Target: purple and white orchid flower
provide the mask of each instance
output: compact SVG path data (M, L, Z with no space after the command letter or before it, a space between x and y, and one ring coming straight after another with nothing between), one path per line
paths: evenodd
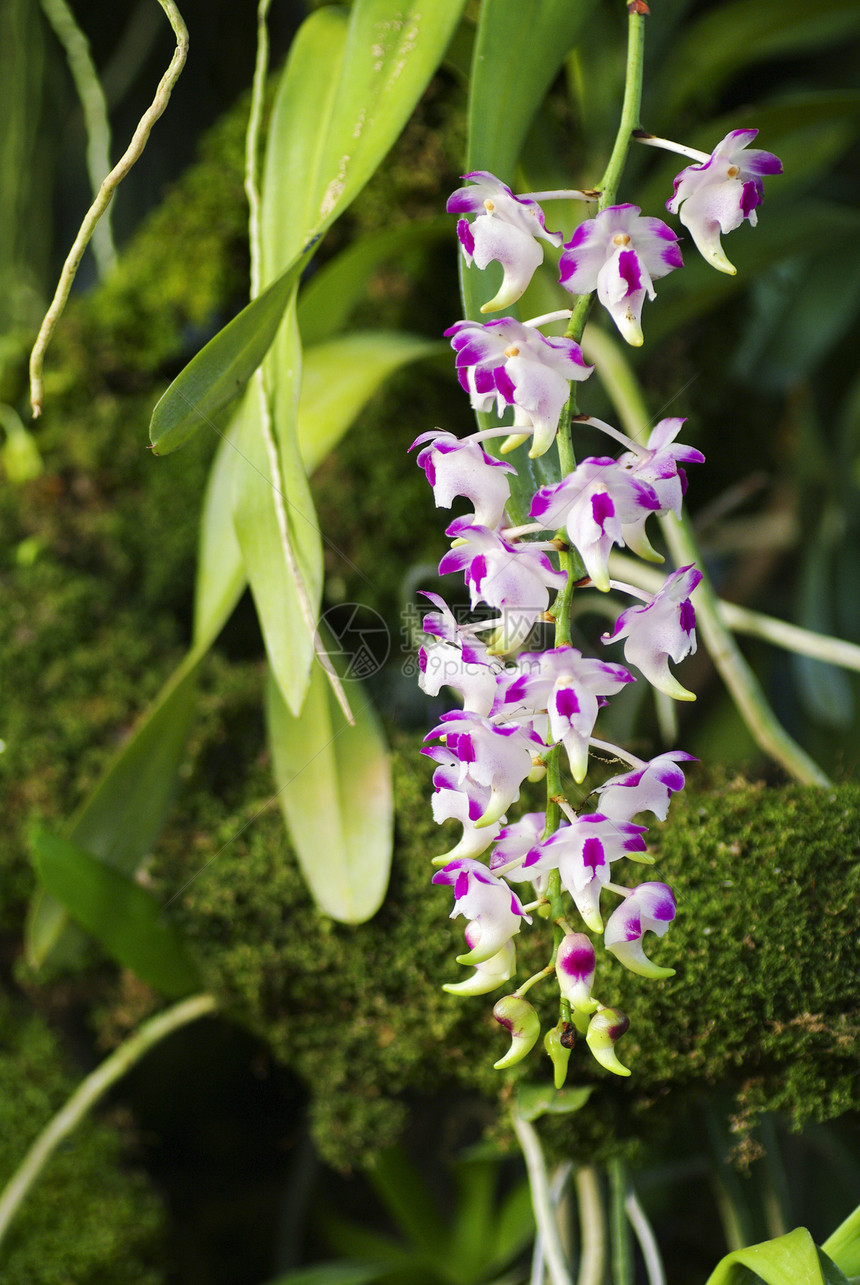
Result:
M497 654L512 651L523 644L536 621L549 606L549 589L559 590L565 585L568 573L554 570L546 552L528 543L512 544L486 527L471 525L468 519L458 519L447 528L446 534L455 538L456 544L442 559L439 565L440 574L462 571L470 593L472 609L482 602L500 610L504 616L491 650Z
M509 805L518 799L522 783L537 770L534 760L546 748L535 733L517 725L500 726L487 719L465 711L453 711L446 714L425 739L444 738L444 746L424 748L422 752L439 763L450 765L450 755L459 763L457 787L479 800L474 787L489 787L491 793L484 812L474 823L479 829L497 822Z
M544 214L538 202L528 197L518 197L499 179L487 171L473 171L462 176L469 185L456 190L449 199L446 208L449 213L478 215L472 223L465 217L458 220L457 233L467 265L474 261L478 268L485 269L491 261L498 261L503 269L503 280L497 295L481 307L483 313L501 310L519 299L527 287L535 270L543 260L543 250L536 237L558 247L562 244L562 234L548 231L545 226Z
M568 646L548 650L542 653L527 653L519 658L519 675L505 687L502 709L521 709L536 713L546 709L549 719L551 742L564 744L574 780L584 781L588 765L588 745L600 707L608 696L616 693L634 679L624 667L583 656L577 649Z
M676 913L676 903L671 887L661 882L648 882L637 886L612 913L607 921L604 936L604 944L626 968L635 973L650 978L664 978L674 975L675 970L657 965L644 954L642 938L649 929L659 936L664 935Z
M628 822L617 822L597 813L579 816L543 841L523 862L523 871L533 868L544 871L558 868L562 883L573 899L587 927L596 933L604 930L598 900L602 889L610 881L610 863L624 857L652 864L642 837L647 827Z
M420 435L412 444L411 449L423 444L416 461L424 471L433 490L436 506L449 508L455 496L463 496L471 501L475 510L469 519L474 525L495 528L501 524L506 504L510 496L510 486L506 474L516 472L512 464L490 457L474 439L458 439L453 433L435 430Z
M646 481L636 476L634 470L608 457L586 458L558 484L539 488L533 500L530 513L550 530L564 524L571 542L578 551L588 573L597 588L606 593L610 587L608 560L612 545L629 545L642 555L656 557L644 533L644 523L651 514L661 511L660 501L654 488Z
M773 153L759 149L746 150L759 132L755 129L739 129L730 132L709 155L699 153L702 163L687 166L674 180L674 193L667 203L667 209L679 216L705 260L722 272L735 275L736 269L723 252L720 236L739 227L745 219L754 227L757 223L757 207L763 199L763 176L782 173L782 163Z
M513 406L515 413L511 446L515 445L531 434L533 438L530 455L536 457L546 453L554 440L561 412L568 399L571 380L584 381L594 369L585 363L579 345L570 339L543 336L536 328L506 317L485 324L466 320L457 322L445 332L457 354L456 363L460 383L469 394L473 408L483 412L489 411L495 400L497 412L501 417L508 405Z
M654 687L675 699L693 701L696 696L683 687L669 670L668 661L679 662L696 651L695 612L690 597L703 575L694 565L679 568L667 578L663 586L649 603L630 607L621 613L612 632L601 636L604 643L625 639L624 655L627 662L635 666Z
M467 938L468 952L458 957L458 963L477 964L488 960L498 953L509 940L520 931L521 921L532 922L531 917L525 912L519 899L503 881L491 873L481 862L470 859L460 859L450 863L433 876L432 883L453 885L455 902L450 918L465 915L473 927Z
M666 819L672 794L684 788L685 776L678 763L699 761L693 756L683 751L670 751L659 755L634 770L610 778L597 789L600 810L612 819L629 821L646 810L662 821Z
M513 940L508 940L496 954L475 964L475 970L472 976L458 983L443 984L442 989L448 993L471 996L486 994L507 982L514 974L516 967L516 949ZM479 925L473 922L466 925L465 934L466 942L471 951L478 946L481 931Z
M639 207L629 204L609 207L578 226L560 258L560 284L573 294L584 295L596 290L598 299L608 311L625 341L634 346L642 345L641 312L645 298L655 299L653 281L684 265L675 233L660 219L642 216Z

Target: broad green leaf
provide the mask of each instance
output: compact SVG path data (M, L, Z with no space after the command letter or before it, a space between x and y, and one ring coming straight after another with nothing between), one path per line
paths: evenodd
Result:
M593 1086L569 1087L556 1090L552 1085L520 1084L516 1090L516 1111L522 1118L529 1121L534 1120L545 1114L566 1114L580 1110L587 1102L593 1090Z
M228 619L240 597L247 580L241 550L235 532L232 515L233 480L236 469L244 466L234 439L239 433L239 415L235 415L222 436L211 465L202 509L195 590L193 638L197 646L210 645Z
M827 1255L815 1245L807 1229L799 1228L787 1234L770 1241L735 1251L723 1258L709 1278L707 1285L751 1285L759 1279L767 1285L846 1285L846 1278Z
M268 732L279 802L307 884L321 910L340 922L360 923L370 918L380 906L387 887L391 854L393 814L390 759L378 721L367 694L355 683L348 684L355 726L348 725L332 692L322 664L313 663L310 686L300 720L290 713L274 680L268 681L266 705Z
M464 0L435 0L430 6L418 0L356 0L349 13L337 8L318 9L305 21L295 39L276 95L269 133L265 171L262 228L264 279L271 279L289 263L303 245L327 229L367 182L400 133L441 60L464 6Z
M450 215L423 221L416 221L370 236L364 236L332 258L301 288L297 311L299 328L305 345L312 345L328 339L343 330L354 308L367 297L367 287L374 273L387 262L394 261L402 271L412 255L423 254L426 247L443 238L448 238L453 248L455 241L455 223Z
M514 170L531 122L594 6L594 0L519 0L515 5L508 0L483 0L474 52L468 126L467 170L487 169L508 184L513 180Z
M309 348L304 351L301 389L298 407L298 440L303 461L308 472L312 472L341 438L368 400L394 371L405 364L447 351L447 345L401 332L365 331L343 336Z
M77 844L46 833L39 833L33 839L36 866L42 882L51 893L115 960L165 995L180 996L199 988L200 980L196 969L186 954L183 942L175 926L166 919L157 900L127 876L108 866Z
M232 510L236 533L261 626L264 641L274 676L291 710L298 715L306 695L313 649L313 630L319 606L322 583L322 541L305 472L300 459L295 428L296 403L301 363L301 351L292 308L284 332L285 360L278 373L279 398L274 403L277 460L273 460L264 438L259 391L256 381L249 385L237 416L236 444L240 459L234 464ZM311 620L302 604L292 566L296 565L304 585ZM285 547L278 509L282 503L290 555Z
M302 269L310 256L310 246L296 254L280 276L209 341L174 380L156 405L150 422L150 438L155 455L167 454L181 447L204 425L214 427L215 417L239 395L271 346Z
M189 652L114 758L100 782L75 815L68 832L68 839L106 865L129 874L135 870L158 836L177 789L178 774L195 708L197 671L207 647ZM73 959L83 943L78 930L70 924L65 907L45 888L38 890L31 905L26 928L26 955L32 965L39 968L54 951L67 960Z
M828 1255L847 1276L860 1276L860 1204L828 1238L822 1248Z
M419 1169L400 1147L381 1153L376 1163L366 1176L399 1230L406 1239L430 1255L444 1255L444 1247L447 1240L446 1228L440 1216L434 1199Z

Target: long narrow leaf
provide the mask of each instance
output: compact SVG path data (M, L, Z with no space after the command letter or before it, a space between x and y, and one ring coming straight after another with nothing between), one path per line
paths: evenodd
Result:
M332 693L321 663L313 664L310 687L300 720L290 713L274 680L268 682L266 708L269 739L279 800L307 884L321 911L344 923L360 923L370 918L381 904L387 886L391 855L393 811L390 759L375 712L366 693L356 683L350 684L350 698L356 725L348 725Z
M126 876L109 867L78 845L45 832L34 837L35 860L41 881L74 918L102 945L107 953L162 993L172 997L181 996L199 988L200 982L197 971L189 959L178 931L163 915L161 907L154 897Z
M204 426L214 424L219 413L241 394L249 378L261 363L272 343L301 272L310 255L311 246L303 252L298 252L279 277L209 341L174 380L155 406L150 425L150 438L155 455L167 454L181 447Z
M287 703L296 715L301 710L307 689L314 646L314 629L322 587L322 543L313 503L298 448L295 420L301 352L294 320L291 315L288 358L280 370L277 430L277 460L273 460L264 438L258 386L249 385L238 416L236 444L240 459L234 466L232 508L235 528L273 673ZM279 507L286 524L289 555L284 540ZM295 567L302 581L305 602L296 580Z

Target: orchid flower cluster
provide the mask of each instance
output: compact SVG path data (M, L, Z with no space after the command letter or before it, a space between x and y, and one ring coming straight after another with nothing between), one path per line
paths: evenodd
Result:
M651 515L680 514L687 481L683 466L704 461L701 452L678 441L684 419L661 419L646 446L599 419L565 412L574 385L593 373L575 339L545 336L539 327L572 314L570 309L523 323L509 316L486 322L460 320L448 330L461 383L477 412L513 410L513 425L458 438L440 429L422 434L413 445L440 508L463 496L474 510L449 523L452 546L439 563L440 576L463 573L473 612L480 607L486 617L464 622L433 592L420 654L420 687L433 696L446 686L458 692L463 706L443 715L423 751L434 763L432 810L437 823L455 819L463 830L453 849L435 858L433 882L453 889L453 917L464 917L466 950L457 959L474 970L465 980L444 987L457 995L482 995L503 987L516 974L516 937L535 916L553 921L553 946L549 964L495 1004L494 1015L512 1040L496 1067L508 1068L525 1057L540 1037L540 1017L524 995L536 982L555 974L560 994L560 1019L543 1039L560 1088L577 1033L607 1070L628 1075L614 1048L630 1021L595 995L596 939L627 968L648 979L666 978L675 971L651 961L642 944L647 932L663 936L676 914L675 896L665 882L615 882L615 870L624 859L649 866L643 815L665 820L672 795L684 787L688 753L672 750L646 761L594 735L601 708L639 675L669 698L693 700L670 668L696 650L695 615L691 597L702 575L692 564L673 571L654 595L612 578L608 558L616 545L659 563L645 528ZM491 173L475 170L449 200L466 263L502 265L502 287L481 312L502 311L522 296L549 243L560 249L560 285L579 297L595 294L628 344L641 345L643 301L655 298L654 282L683 266L677 234L632 204L609 205L581 223L568 241L547 229L539 198L597 199L597 192L515 193ZM641 141L679 151L695 160L677 176L669 203L707 261L723 272L734 272L719 238L746 220L755 225L764 176L782 170L776 156L749 148L756 130L733 130L708 156L637 131ZM513 465L486 453L482 440L503 436L502 455L529 440L532 458L547 453L568 421L596 426L622 453L581 459L557 483L536 490L527 524L512 528L505 519ZM573 570L582 584L634 598L602 643L624 642L624 664L583 655L570 641L569 606ZM585 782L593 749L630 767L592 790L595 801L576 811L564 796L558 756L564 754L573 783ZM549 780L547 809L508 820L525 781ZM555 619L557 645L544 651L522 651L537 621Z

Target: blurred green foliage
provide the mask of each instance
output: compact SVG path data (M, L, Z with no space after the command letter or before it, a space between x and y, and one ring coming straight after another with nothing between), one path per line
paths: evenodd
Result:
M164 1279L160 1243L164 1228L164 1208L143 1173L127 1167L122 1133L108 1124L85 1121L57 1154L17 1216L0 1253L0 1275L5 1285L69 1285L161 1285ZM0 1053L0 1186L11 1176L28 1147L77 1085L79 1075L42 1018L21 1003L0 997L0 1028L4 1032Z

